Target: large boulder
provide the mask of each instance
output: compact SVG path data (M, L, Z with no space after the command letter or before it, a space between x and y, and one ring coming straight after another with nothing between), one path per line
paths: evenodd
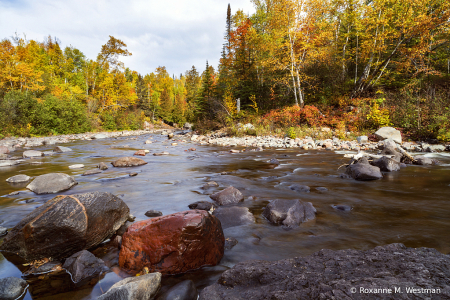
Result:
M131 273L138 273L146 266L151 272L157 271L165 274L174 274L183 273L207 265L215 265L219 263L224 253L224 236L220 222L217 218L202 210L190 210L138 222L130 226L123 236L119 260L120 267Z
M238 226L255 223L255 218L253 214L249 210L247 207L242 207L233 206L229 207L220 207L212 213L220 220L223 229Z
M157 298L157 300L197 300L198 298L198 293L195 285L193 281L191 280L185 280L175 285L162 295Z
M237 189L232 186L229 187L217 193L211 195L210 198L220 205L227 205L234 204L240 202L244 200L244 197L242 193Z
M367 181L380 179L384 176L381 173L380 168L369 164L370 163L363 162L359 162L355 164L353 164L347 167L346 173L356 180L363 181Z
M375 135L379 140L392 139L396 142L400 144L402 143L402 139L401 132L391 127L383 127L381 128L375 132Z
M28 261L50 257L58 259L67 257L77 252L97 245L117 231L125 222L129 215L129 208L121 199L107 192L94 192L85 194L61 195L53 198L34 210L18 223L6 236L0 250L5 253L14 253Z
M48 194L61 192L69 189L78 183L73 177L68 175L64 173L48 173L50 174L41 175L35 178L26 188L32 191L37 194Z
M381 171L386 172L391 172L400 170L400 164L398 161L388 157L384 156L380 158L373 161L373 165L379 168L380 168Z
M14 300L18 299L23 295L24 295L28 286L27 282L24 280L20 278L12 277L8 277L0 279L0 299L5 300Z
M97 298L97 300L135 300L154 299L160 288L161 284L161 273L152 273L134 277L129 277L122 280L116 283L104 294Z
M315 219L316 210L313 205L309 202L303 202L299 200L285 200L277 199L268 204L265 208L262 214L266 219L273 223L277 225L283 225L284 228L293 228L298 226L302 223L311 220Z
M383 155L388 155L393 157L391 158L398 162L400 162L403 156L399 151L396 150L399 149L395 146L387 144L381 152L380 154Z
M251 261L239 263L222 274L218 282L204 289L200 295L200 300L239 299L277 299L281 300L300 299L431 299L450 299L450 256L441 253L434 249L424 248L407 248L401 244L392 244L385 246L380 246L368 251L354 250L341 250L335 251L324 249L309 256L270 262L266 261ZM411 293L411 289L418 289L415 294ZM369 292L378 289L385 292ZM385 289L391 289L390 295Z
M147 164L148 163L139 158L133 157L122 157L111 163L115 167L126 167L139 166Z
M99 258L95 257L92 253L86 250L82 250L74 254L65 260L63 267L71 276L73 282L76 286L80 286L85 284L104 273L109 271L109 268L105 265L104 261Z

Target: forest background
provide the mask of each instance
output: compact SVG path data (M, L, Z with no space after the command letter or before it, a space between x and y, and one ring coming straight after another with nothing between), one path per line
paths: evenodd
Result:
M430 138L450 142L450 0L252 0L257 12L249 16L239 9L233 16L229 5L225 19L224 43L219 66L215 69L206 62L206 69L200 73L194 66L184 74L172 75L162 65L150 74L144 75L125 67L119 57L132 55L127 49L125 42L110 36L95 60L87 58L80 50L71 46L61 50L59 40L50 36L43 42L28 40L17 35L0 41L0 137L79 133L90 131L140 129L145 121L183 124L187 121L195 123L197 129L204 131L228 127L231 133L238 133L235 124L249 122L255 125L247 134L273 134L299 136L306 127L329 127L341 138L346 137L348 132L359 134L384 126L393 126L401 129L404 135L414 139ZM236 98L241 103L238 110Z

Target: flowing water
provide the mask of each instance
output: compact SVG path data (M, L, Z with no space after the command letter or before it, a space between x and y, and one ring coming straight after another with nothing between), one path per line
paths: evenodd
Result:
M174 140L179 140L177 146L172 146L165 136L150 134L133 139L128 137L88 141L77 141L67 144L74 151L30 160L21 165L0 168L0 226L12 228L27 214L55 195L36 195L21 186L11 186L4 180L19 173L34 176L55 172L62 172L74 176L79 183L70 190L59 194L71 194L98 191L107 191L119 196L125 201L139 221L147 219L144 213L149 209L159 210L165 215L189 209L188 204L201 200L210 201L209 195L231 185L239 189L245 195L245 201L239 205L248 207L257 219L255 224L224 229L225 237L235 237L239 242L233 249L227 250L219 266L203 268L186 274L164 277L162 290L184 279L192 279L200 289L216 281L221 272L239 262L249 260L274 260L308 255L325 248L335 250L349 248L363 250L390 243L403 243L409 247L432 247L443 253L450 253L450 154L426 154L441 161L441 166L409 166L400 171L386 174L382 180L365 182L339 178L344 169L339 167L349 161L343 157L344 152L275 149L258 152L247 151L235 154L229 153L229 148L196 145L182 142L183 136L176 135ZM299 228L288 230L269 224L260 214L271 199L298 199L311 202L318 211L316 220L301 224ZM114 266L115 272L109 273L92 288L43 298L32 297L28 292L24 299L95 299L123 276ZM122 156L131 156L137 149L148 149L152 152L142 158L149 164L140 167L126 168L110 168L102 173L89 176L80 176L86 170L94 168L100 162L108 163ZM21 277L21 271L0 255L0 278L11 276ZM308 185L311 189L311 193L299 193L288 188L293 184ZM99 255L112 264L117 261L117 250ZM349 212L334 210L333 204L349 205L354 208ZM200 188L204 183L212 180L218 183L219 187L206 190ZM85 169L71 170L67 166L80 163L85 165ZM267 162L272 158L277 158L281 164L275 167ZM153 156L151 153L168 151L169 156ZM35 150L52 150L52 146L44 146ZM150 138L154 141L144 146L144 141ZM132 172L139 173L134 178L128 175ZM39 160L43 164L28 164ZM18 190L19 195L7 195ZM197 151L186 151L193 146ZM125 145L129 148L111 148ZM318 189L325 186L326 191Z

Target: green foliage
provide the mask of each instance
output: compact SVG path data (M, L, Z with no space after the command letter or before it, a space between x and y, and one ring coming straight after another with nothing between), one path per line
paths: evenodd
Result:
M293 127L289 127L286 133L286 136L290 138L290 139L294 139L298 136L296 136L295 128Z

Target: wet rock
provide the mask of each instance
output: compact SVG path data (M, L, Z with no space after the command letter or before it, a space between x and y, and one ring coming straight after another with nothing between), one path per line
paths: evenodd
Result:
M3 154L9 154L10 152L8 148L9 147L4 146L0 146L0 155Z
M134 155L139 156L145 156L146 154L145 150L139 150L135 152Z
M161 284L161 273L152 273L134 277L129 277L122 280L113 285L106 293L97 298L97 300L135 300L154 299L160 288Z
M214 181L210 181L208 182L201 187L201 188L206 190L207 189L214 187L218 187L220 185L216 182Z
M151 210L147 211L147 213L146 211L145 216L150 217L158 217L163 215L161 211Z
M391 158L384 156L380 158L375 160L374 160L372 164L377 167L379 167L381 171L386 172L391 172L400 170L400 163L397 161Z
M418 165L433 165L433 161L432 159L422 155L418 156L416 156L414 157Z
M183 273L207 265L215 265L219 263L224 253L224 237L220 222L217 218L202 210L191 210L138 222L130 226L122 238L122 246L119 257L119 263L121 268L131 273L136 273L146 267L152 272L158 271L164 274L174 274Z
M143 143L146 144L152 144L152 141L151 140L147 140Z
M65 260L63 267L71 276L72 280L77 286L81 286L88 283L92 279L104 273L109 271L109 268L105 265L104 261L96 257L90 252L86 250L82 250L74 254Z
M91 169L93 170L89 170L83 173L82 176L87 176L97 174L102 173L102 171L98 169Z
M428 152L441 152L446 150L446 147L443 145L432 145L428 146L425 150Z
M196 148L192 148L194 147L190 148L189 147L188 151L196 151Z
M290 187L291 190L302 193L309 193L310 191L310 187L305 185L301 185L296 184L292 185Z
M148 163L139 158L133 157L122 157L111 163L115 167L126 167L139 166L147 164Z
M179 144L177 143L171 143L172 146L177 146Z
M389 127L383 127L381 128L375 132L375 135L379 140L392 139L399 144L403 143L402 142L402 139L400 131L396 130L395 128Z
M6 154L0 154L0 160L4 160L8 159L8 155Z
M278 165L281 163L275 158L273 158L269 160L270 165L271 164Z
M234 246L238 244L238 240L232 237L229 237L225 238L225 247L224 245L225 250L231 250Z
M0 160L0 167L3 167L16 165L20 163L20 161L14 160Z
M367 181L380 179L384 176L382 175L379 167L373 166L367 163L362 163L358 162L347 167L346 173L354 179L356 180L363 181Z
M31 177L24 174L19 174L21 175L16 175L11 177L5 180L8 182L11 183L25 183L29 181L30 181Z
M73 165L71 165L70 164L69 169L77 169L84 168L84 165L82 164L77 164Z
M217 207L218 206L214 203L207 201L199 201L188 205L189 208L191 209L195 209L208 211L212 211L216 209Z
M97 134L93 136L93 139L104 139L109 137L104 134Z
M128 229L128 228L131 224L131 223L127 221L127 222L120 227L116 232L115 234L119 236L122 236Z
M228 152L232 153L240 153L240 151L238 150L233 149Z
M255 218L252 214L247 207L241 207L234 206L230 207L219 207L218 209L214 210L213 215L217 217L221 221L222 229L255 223Z
M365 294L361 293L360 288L374 289L398 288L405 295L404 299L416 298L445 299L450 297L450 257L430 248L407 248L401 244L383 245L367 251L353 250L341 250L335 251L324 249L306 257L300 257L272 262L264 261L251 261L239 263L222 274L218 282L202 290L199 300L238 299L278 299L282 300L295 299L393 299L402 298L400 293L395 294L377 293ZM407 288L419 288L439 289L440 294L422 293L417 296L407 295ZM356 288L355 295L351 292Z
M139 174L135 172L131 173L128 175L131 177L137 176Z
M58 153L71 152L72 150L73 149L66 147L62 146L58 146L54 148L53 151L54 152Z
M25 293L28 286L27 282L24 280L20 278L12 277L7 277L5 278L1 278L0 281L0 299L5 300L16 300L20 298Z
M100 170L104 170L108 169L108 167L104 162L100 162L98 165L98 167Z
M329 190L325 187L317 187L316 190L320 192L326 192Z
M44 153L40 151L32 150L28 150L23 152L23 158L40 157L44 156Z
M168 135L168 139L172 139L174 136L174 134L173 133L169 133Z
M129 208L121 199L107 192L94 192L90 193L58 196L48 201L33 211L24 218L9 232L0 248L5 256L8 252L15 253L28 262L34 260L49 257L58 259L67 257L77 252L97 245L117 231L125 222L129 214Z
M7 234L8 233L8 229L4 227L0 226L0 237L1 237Z
M169 155L169 152L163 151L165 152L155 153L152 155L157 156Z
M332 207L333 208L340 211L349 212L354 208L350 207L352 206L346 205L336 204L338 205L331 205Z
M392 159L398 162L400 162L403 156L403 155L396 150L398 148L395 146L389 145L385 147L384 148L380 154L383 155L391 155L393 156Z
M69 189L78 183L74 178L66 174L62 173L48 173L50 174L41 175L35 178L26 188L32 191L36 194L48 194L61 192Z
M298 226L302 223L311 220L315 219L316 210L310 202L303 202L299 200L285 200L277 199L268 204L264 210L262 214L266 219L273 223L277 225L283 225L284 228L293 228Z
M130 214L129 213L127 220L129 222L134 222L136 218L134 215Z
M179 283L172 287L165 293L156 299L159 300L197 300L198 296L198 293L195 285L193 281L191 280L186 280Z
M220 205L226 205L235 204L244 200L244 197L242 193L237 189L232 186L229 187L221 191L210 196L210 198Z

